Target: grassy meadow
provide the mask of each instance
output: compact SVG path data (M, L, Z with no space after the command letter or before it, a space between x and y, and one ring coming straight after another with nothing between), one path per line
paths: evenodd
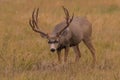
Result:
M0 0L0 80L120 80L120 1L118 0ZM75 55L72 49L70 49L70 50L67 63L63 63L59 64L57 62L57 55L56 53L52 53L49 51L49 47L47 43L47 40L41 38L39 34L33 32L30 27L28 23L28 22L31 17L31 16L33 9L38 7L40 8L39 15L39 21L40 29L48 33L50 33L56 24L64 20L64 16L65 16L61 7L63 5L67 8L68 8L71 14L74 12L75 16L86 16L93 26L93 29L92 40L96 50L96 55L97 61L96 65L93 69L92 66L92 57L90 52L87 48L82 42L79 47L81 51L82 55L82 56L79 62L78 63L74 63ZM63 58L63 53L62 56Z

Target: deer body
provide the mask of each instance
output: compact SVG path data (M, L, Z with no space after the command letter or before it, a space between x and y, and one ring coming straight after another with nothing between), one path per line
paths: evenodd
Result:
M64 48L68 46L70 47L78 45L80 42L86 38L91 37L91 35L92 29L91 24L86 18L82 17L75 17L67 29L65 30L64 31L61 35L60 42L57 48L60 49ZM54 35L60 31L60 30L64 28L66 24L65 22L66 21L62 22L61 23L56 25L54 31L53 29L52 35Z
M72 47L75 53L76 57L76 59L74 60L78 61L81 56L81 53L79 48L79 44L82 40L91 52L93 57L93 61L95 64L95 50L92 44L91 40L92 28L92 24L84 17L74 17L74 14L70 19L69 13L67 9L63 7L64 13L65 11L66 18L65 18L66 20L56 25L54 29L51 34L47 34L39 30L38 25L38 10L39 10L38 8L36 13L35 15L35 10L33 11L32 18L29 22L30 25L33 30L34 31L38 33L40 33L41 37L49 39L48 40L49 45L50 43L50 49L53 53L56 49L58 56L58 61L61 62L61 50L64 49L65 49L64 59L65 63L67 60L68 52L70 47Z

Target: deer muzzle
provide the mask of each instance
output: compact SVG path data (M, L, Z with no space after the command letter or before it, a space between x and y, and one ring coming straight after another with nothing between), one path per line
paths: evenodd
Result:
M50 44L50 50L51 52L55 52L56 49L55 44Z

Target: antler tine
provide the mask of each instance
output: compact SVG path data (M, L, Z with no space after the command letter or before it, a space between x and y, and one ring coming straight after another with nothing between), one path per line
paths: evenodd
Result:
M74 12L69 22L70 23L71 23L74 17Z
M32 17L33 19L33 24L37 27L35 28L39 29L38 24L38 16L39 8L37 8L36 12L35 9L34 9Z
M32 13L32 20L33 24L35 20L34 16L35 14L35 8Z
M32 19L29 20L29 23L32 29L34 30L35 26L34 25L34 16L35 8L32 13Z
M32 29L34 30L35 26L34 22L34 18L35 8L32 13L32 19L29 20L29 23Z
M65 18L67 23L68 23L70 15L69 17L69 13L67 9L63 6L63 9L66 16Z
M31 20L30 18L29 23L31 27L32 29L33 27L33 25Z
M38 16L39 8L37 8L36 15L36 23L38 23Z
M64 10L66 16L69 16L69 13L67 9L63 6L63 10Z

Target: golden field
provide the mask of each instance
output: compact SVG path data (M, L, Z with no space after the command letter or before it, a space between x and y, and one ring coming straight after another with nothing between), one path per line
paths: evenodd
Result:
M30 0L0 0L0 80L120 80L120 17L120 1L118 0ZM46 32L50 33L56 24L64 20L64 16L65 16L61 7L63 5L67 8L68 8L71 14L74 12L75 16L86 16L88 19L93 25L93 33L92 38L96 51L96 55L97 61L96 65L93 69L92 66L92 57L90 52L87 48L83 43L80 44L80 48L82 55L82 56L79 62L77 63L74 62L75 57L74 53L72 49L70 50L67 63L63 63L59 64L57 62L57 55L56 53L52 53L49 51L49 47L47 43L47 40L41 38L39 34L33 32L30 27L28 23L28 22L31 17L31 16L33 9L38 7L40 8L39 15L39 21L40 29Z

